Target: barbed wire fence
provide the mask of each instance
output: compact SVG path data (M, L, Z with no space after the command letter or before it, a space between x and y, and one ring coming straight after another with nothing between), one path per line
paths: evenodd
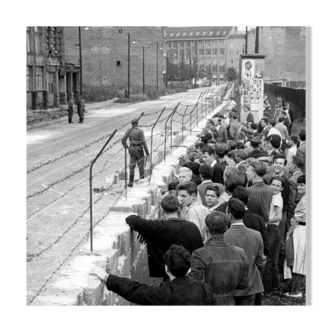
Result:
M192 126L195 120L199 122L199 117L203 118L207 114L208 108L212 110L217 105L203 101L203 96L194 104L188 105L179 103L179 106L185 107L185 111L181 113L177 109L168 109L167 112L171 111L181 117L181 121L171 119L171 125L174 122L181 125L182 137L182 142L187 135L192 132ZM51 249L65 237L78 223L88 212L90 207L84 209L69 227L59 236L55 240L35 254L26 259L28 263L38 258ZM27 173L30 174L36 170L51 164L68 156L81 151L101 141L110 137L110 134L106 134L74 150L70 150L57 157L48 160L30 169ZM29 306L37 298L56 273L60 270L76 249L87 239L91 236L90 231L87 231L80 241L71 249L69 253L45 281L30 301ZM88 164L83 166L46 186L45 188L27 196L27 200L36 196L41 195L51 188L69 179L75 175L82 172L91 165L91 160ZM114 161L114 157L124 151L123 147L107 158L100 170L94 173L94 177L102 173L119 162L120 160L124 159L124 154ZM41 209L29 215L27 219L31 218L36 214L67 195L85 183L89 179L85 179L80 182L68 190L59 197L50 202ZM126 188L123 188L117 199L102 217L94 223L93 228L99 224L103 220L107 217L122 196ZM150 160L151 165L156 165L164 158L166 154L172 153L172 149L164 150L164 155L157 154L154 159ZM115 182L115 178L109 185L93 203L94 206L101 201L105 196L106 192L111 189ZM155 153L159 151L160 147L165 144L165 140L172 136L172 131L168 131L168 135L166 134L163 141L150 151ZM114 142L107 148L103 152L104 155L118 144L121 140L121 138ZM150 136L146 141L150 141L155 137L160 137L164 130L164 129ZM168 114L163 118L158 120L159 126L168 119L170 115ZM142 117L148 117L161 112L159 111L143 115ZM118 129L123 129L131 123L127 122ZM189 114L186 112L189 107L193 107ZM122 172L127 167L131 166L130 164L123 167ZM187 115L188 119L184 124L184 119ZM140 127L147 127L152 125L144 125ZM201 105L201 112L197 111ZM196 118L191 114L195 112ZM108 163L112 160L111 164Z

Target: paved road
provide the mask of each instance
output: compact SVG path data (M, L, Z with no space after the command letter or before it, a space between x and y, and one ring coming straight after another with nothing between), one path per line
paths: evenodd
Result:
M144 116L140 122L140 127L144 130L149 148L151 143L151 126L156 120L161 110L167 107L155 128L153 138L153 149L161 145L158 151L153 152L155 157L163 151L165 120L177 104L179 114L189 113L197 101L201 93L210 89L202 88L174 95L162 97L158 100L129 105L121 107L97 109L87 113L83 124L78 124L78 117L73 120L77 123L69 124L64 120L41 129L29 131L27 135L27 275L28 303L50 279L55 277L57 271L71 252L75 253L74 248L79 247L82 240L89 229L89 168L91 160L95 157L105 143L109 135L116 129L120 128L111 142L119 142L105 151L93 168L93 187L99 188L103 186L107 186L106 177L124 168L124 151L119 141L129 126L130 120L144 112ZM112 187L112 191L101 194L94 194L94 221L98 221L109 212L109 208L123 190L123 180ZM173 131L179 132L178 136L173 138L173 145L181 139L181 116L176 114L173 119ZM189 116L185 116L185 122L189 121ZM170 140L166 142L169 149Z

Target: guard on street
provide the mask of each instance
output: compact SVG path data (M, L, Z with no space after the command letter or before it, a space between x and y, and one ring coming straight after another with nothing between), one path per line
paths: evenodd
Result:
M79 117L79 123L83 123L84 119L84 114L85 104L83 99L82 96L79 96L77 106L77 110Z
M68 121L69 123L73 123L72 120L73 116L73 112L74 102L72 96L70 100L68 100Z
M128 187L132 187L133 186L135 170L136 163L138 165L139 171L140 179L144 179L144 150L147 156L149 155L148 147L147 147L145 139L143 130L138 128L138 119L134 119L130 122L132 123L132 128L127 130L121 141L124 148L129 150L130 158L130 163L129 167L130 171L130 175ZM127 141L128 137L130 142L130 146L128 148Z

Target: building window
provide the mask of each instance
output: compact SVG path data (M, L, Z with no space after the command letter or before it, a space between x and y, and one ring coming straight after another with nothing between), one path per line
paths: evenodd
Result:
M214 48L213 51L213 55L218 55L218 48Z
M119 29L118 32L120 35L122 33L122 29Z
M212 68L212 72L218 72L218 65L213 65Z
M36 83L36 91L43 91L43 67L36 67L36 81L35 79Z
M230 63L233 64L233 60L231 60Z
M230 51L229 54L231 57L233 55L233 51Z
M204 49L199 49L199 55L204 55Z
M116 60L116 64L117 66L121 66L121 61L119 59L117 62Z
M211 55L211 49L206 49L206 55Z
M31 90L30 85L30 66L27 66L26 79L26 90L29 91Z
M220 50L220 55L225 55L225 50L226 49L222 48Z
M190 58L191 56L191 52L190 48L187 48L186 51L186 57Z
M180 47L183 48L184 46L184 41L180 41Z
M173 42L173 48L178 48L178 42Z
M190 48L191 44L191 42L189 41L184 42L186 43L186 47L189 48Z
M48 85L48 93L50 94L54 94L54 83L53 82L49 82Z

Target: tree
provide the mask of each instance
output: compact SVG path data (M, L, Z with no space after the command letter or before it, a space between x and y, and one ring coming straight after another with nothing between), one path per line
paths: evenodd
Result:
M224 76L228 81L233 81L237 80L237 79L239 75L237 71L234 67L229 67L229 69L228 67Z

